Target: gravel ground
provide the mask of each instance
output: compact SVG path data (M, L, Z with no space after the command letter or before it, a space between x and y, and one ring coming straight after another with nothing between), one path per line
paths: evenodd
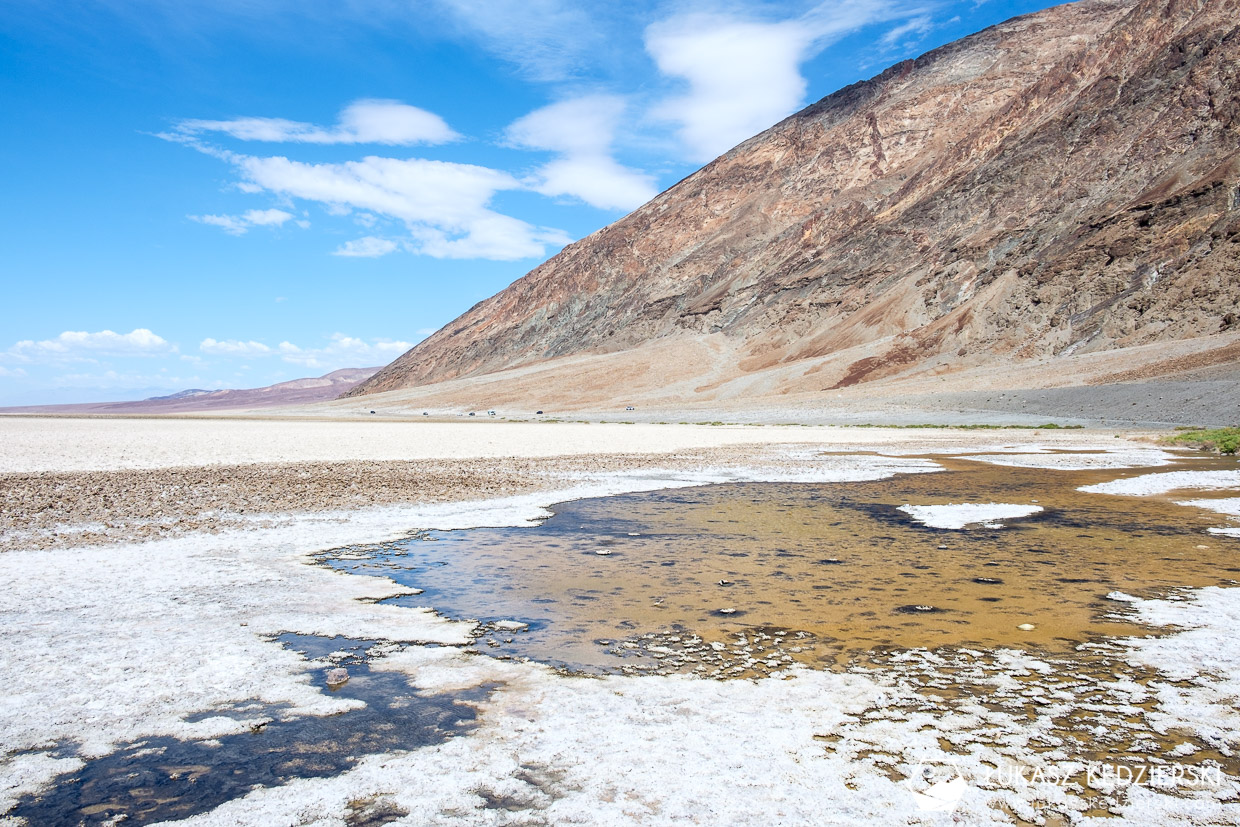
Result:
M738 448L681 452L668 455L602 455L590 457L483 458L444 460L275 463L112 471L0 473L0 550L106 544L178 536L193 532L217 532L229 528L267 524L283 515L405 504L479 500L567 487L583 474L648 469L696 470L709 466L776 464L785 467L795 461L756 449Z
M1053 420L1066 424L1171 427L1181 425L1226 426L1240 423L1240 378L1181 382L1170 381L1121 383L1108 385L1026 390L960 392L924 398L924 405L952 411L965 420L988 421L1010 417Z

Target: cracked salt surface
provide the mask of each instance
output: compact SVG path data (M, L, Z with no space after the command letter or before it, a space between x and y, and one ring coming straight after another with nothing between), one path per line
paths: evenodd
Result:
M1174 455L1163 450L1130 448L1120 450L1084 452L1052 450L1046 446L1021 446L1022 453L1000 453L965 455L960 458L1004 466L1064 470L1115 469L1158 466L1172 463Z
M682 677L564 677L537 663L504 662L444 646L390 646L369 667L403 676L426 692L449 693L496 685L471 734L412 750L368 755L342 773L260 788L188 820L192 824L341 824L365 811L405 824L674 824L934 824L944 817L918 812L913 777L919 767L955 767L969 783L953 817L960 824L990 824L1057 816L1080 825L1240 823L1235 752L1240 746L1235 718L1240 652L1232 633L1240 616L1240 589L1207 589L1176 599L1125 603L1144 622L1181 628L1165 637L1124 639L1083 649L1078 658L1047 658L1012 650L906 650L877 658L872 668L836 673L793 667L758 681L711 681ZM314 686L300 657L264 637L284 632L401 641L463 642L472 627L415 610L367 602L403 591L389 580L343 574L305 564L314 550L404 535L409 526L444 528L520 524L544 514L545 495L465 506L383 510L296 520L291 526L97 550L0 554L0 575L12 586L0 607L0 662L10 679L0 718L8 806L80 760L55 746L81 739L83 757L99 756L140 737L223 738L254 722L201 714L258 698L307 716L357 707ZM1082 769L1094 746L1128 765L1163 762L1171 755L1224 769L1212 785L1172 789L1105 781L1086 787ZM670 481L613 479L584 490L591 496ZM1004 765L1045 771L1025 784L990 771ZM1045 781L1052 770L1070 777L1066 785Z
M1163 494L1176 490L1192 489L1215 490L1240 489L1240 470L1223 470L1193 471L1189 470L1153 473L1086 486L1082 486L1079 490L1083 492L1135 496L1146 496Z

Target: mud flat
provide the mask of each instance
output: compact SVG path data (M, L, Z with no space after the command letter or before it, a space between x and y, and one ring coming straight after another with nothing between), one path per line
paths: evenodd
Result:
M945 817L924 807L947 780L964 779L949 818L968 824L1234 823L1237 819L1240 590L1226 583L1238 539L1209 530L1233 526L1234 470L1186 464L1175 455L1105 433L834 430L799 428L766 440L744 439L760 429L667 426L668 431L548 429L543 448L483 439L513 425L464 426L452 459L426 454L448 450L346 429L299 441L247 422L192 422L186 436L115 420L85 435L59 419L60 434L5 440L6 486L73 473L120 480L107 507L117 521L159 487L124 494L146 474L221 473L186 491L222 491L235 468L254 467L257 482L232 481L244 494L330 479L346 463L413 463L496 462L471 470L484 478L513 457L539 461L519 490L485 495L442 477L445 495L430 495L411 472L384 506L324 496L307 509L285 507L296 498L288 492L227 525L139 542L118 538L86 545L68 533L39 549L18 537L0 557L0 658L8 677L0 715L0 811L15 820L138 824L183 817L195 824L526 824L530 823L937 824ZM1073 645L1033 638L910 640L906 621L931 629L943 616L888 613L893 642L833 665L781 657L788 644L775 630L750 627L755 615L714 618L728 659L764 664L716 678L679 674L581 675L514 651L493 658L485 637L520 639L528 618L452 619L434 611L434 589L324 564L334 549L390 548L429 533L538 525L555 503L720 484L900 486L885 532L903 544L934 538L933 546L1008 543L1031 523L1069 508L1075 487L1038 495L1036 476L1058 468L1082 487L1134 482L1079 497L1112 498L1120 510L1151 501L1150 521L1173 524L1164 550L1156 537L1139 538L1124 553L1184 557L1179 562L1146 560L1147 588L1103 593L1097 614L1072 610L1064 627L1087 615L1095 630ZM894 505L1027 504L1034 498L1045 511L953 529L917 525ZM744 524L747 512L734 503L679 512L690 535L725 513ZM931 486L965 464L990 478L986 485ZM676 641L637 637L645 662L665 662ZM1196 576L1181 588L1157 575L1178 566ZM626 565L623 547L608 555L591 554L592 564ZM327 686L328 669L350 672L341 690ZM861 507L850 520L856 530L877 512ZM1032 620L1057 637L1068 637L1042 614ZM323 466L305 479L295 473L306 462ZM257 750L245 739L270 739L273 751ZM187 793L187 773L209 793ZM1042 584L1049 613L1057 596ZM1071 553L1057 561L1071 578ZM94 439L95 457L77 453Z

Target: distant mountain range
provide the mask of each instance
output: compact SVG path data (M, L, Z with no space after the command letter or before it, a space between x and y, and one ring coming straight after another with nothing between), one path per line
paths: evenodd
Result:
M1240 0L1083 0L1002 23L832 94L737 147L619 221L576 243L495 296L483 301L345 395L417 390L409 399L466 398L471 383L486 380L485 398L499 404L580 403L640 396L699 401L812 394L1007 365L1047 364L1047 383L1084 382L1071 366L1078 357L1115 351L1138 353L1114 378L1128 380L1239 361L1240 312Z
M320 377L296 379L260 388L215 390L187 389L171 395L155 397L140 401L16 407L0 409L3 413L125 414L181 413L257 409L318 402L333 399L375 374L379 367L339 369Z

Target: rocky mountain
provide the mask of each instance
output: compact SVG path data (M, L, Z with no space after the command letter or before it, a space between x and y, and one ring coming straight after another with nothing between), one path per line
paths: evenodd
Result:
M6 413L122 414L186 413L264 408L319 402L333 399L375 374L379 367L339 369L320 377L295 379L256 389L222 389L218 390L188 389L174 394L138 401L38 406L0 409Z
M1176 342L1175 355L1201 367L1237 359L1240 307L1240 0L1083 0L1005 22L834 93L728 152L624 218L569 247L497 295L482 302L351 391L356 396L505 372L517 381L547 367L541 392L568 398L600 383L638 388L674 381L685 398L818 392L903 376L948 373L1002 363L1027 363L1126 348L1151 356L1151 344Z

